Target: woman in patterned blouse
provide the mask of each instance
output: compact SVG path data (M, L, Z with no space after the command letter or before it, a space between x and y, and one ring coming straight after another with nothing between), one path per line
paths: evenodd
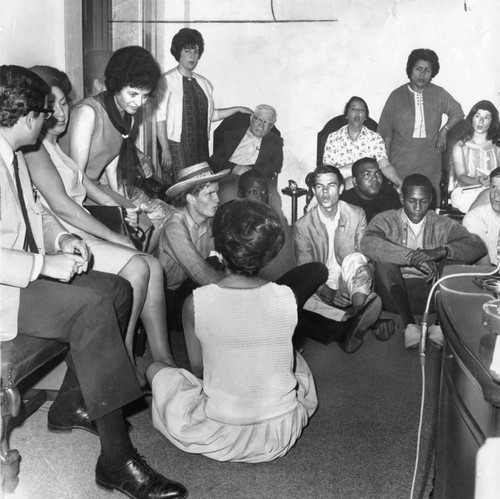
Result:
M328 136L325 146L323 163L338 167L345 179L347 188L352 187L352 165L355 161L364 157L372 157L376 159L384 175L397 186L401 185L402 181L388 160L384 140L379 134L368 129L364 124L369 115L368 105L361 97L354 96L349 99L343 112L349 123Z

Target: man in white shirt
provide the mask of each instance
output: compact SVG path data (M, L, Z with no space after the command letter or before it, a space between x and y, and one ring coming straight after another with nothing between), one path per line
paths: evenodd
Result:
M500 166L490 173L489 203L477 206L468 212L465 216L462 222L463 226L473 233L478 235L486 245L489 254L477 263L498 265L499 261L500 245Z
M344 180L338 168L330 165L323 165L316 168L311 177L311 185L318 204L296 222L293 228L295 254L298 265L314 261L325 264L328 270L328 280L317 289L316 294L304 305L304 319L299 325L299 333L325 343L334 340L348 353L353 353L361 347L365 335L377 320L381 310L381 299L371 291L372 285L372 270L366 257L360 253L358 247L359 241L366 227L366 216L362 209L339 200L344 188ZM388 339L392 333L389 333L378 339Z

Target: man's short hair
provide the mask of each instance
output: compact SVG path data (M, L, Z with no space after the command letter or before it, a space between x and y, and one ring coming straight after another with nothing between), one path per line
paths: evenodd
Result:
M274 119L275 122L277 119L277 114L276 110L272 106L265 104L260 104L258 105L257 105L254 111L254 114L256 114L260 111L269 112L273 113Z
M322 174L332 174L336 175L340 185L344 185L345 181L343 176L338 168L334 166L326 164L318 165L315 170L311 173L306 176L306 183L310 189L313 189L316 183L318 176Z
M409 189L413 187L422 187L427 188L429 193L429 197L432 198L433 194L433 188L431 182L427 176L420 174L411 174L406 177L403 181L401 188L401 190L403 197L407 194Z
M362 158L357 160L353 163L352 168L352 177L356 177L362 164L367 163L373 164L377 166L378 166L378 162L373 158L369 157L364 157Z
M490 177L490 181L496 178L500 177L500 167L498 167L496 168L490 172L489 179Z
M38 116L40 110L44 108L46 97L50 94L51 90L50 86L41 78L31 71L21 66L9 65L0 66L0 127L9 128L13 126L18 121L20 117L25 116L31 111L35 112Z
M250 169L242 174L239 178L238 185L238 191L242 191L249 185L252 180L256 180L257 181L262 182L267 185L267 180L265 176L259 171L254 169Z

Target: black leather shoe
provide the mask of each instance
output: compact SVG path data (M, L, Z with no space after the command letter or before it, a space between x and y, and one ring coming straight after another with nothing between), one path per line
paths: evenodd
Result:
M85 430L97 436L99 435L95 422L89 418L88 414L84 407L80 407L72 412L66 412L62 413L56 410L49 410L48 415L48 427L49 431L57 433L67 433L72 431L75 429ZM129 421L125 421L126 428L129 433L132 429L132 425Z
M341 348L347 353L354 353L362 346L365 335L369 331L371 326L376 322L380 314L382 307L382 303L380 297L373 292L370 296L368 296L365 303L357 315L350 319L349 330L346 337L343 342L340 343Z
M96 482L99 486L108 490L117 490L131 498L136 499L183 499L188 497L188 492L182 484L168 479L150 467L137 452L122 468L115 470L107 468L101 464L101 458L99 458L96 467Z
M372 327L371 329L378 341L386 341L390 339L394 335L395 331L395 325L394 320L390 319L379 319Z

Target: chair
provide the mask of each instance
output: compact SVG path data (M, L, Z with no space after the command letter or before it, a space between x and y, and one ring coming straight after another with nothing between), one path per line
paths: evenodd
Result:
M317 135L317 165L321 165L323 162L323 158L326 141L330 133L338 130L344 126L348 123L347 119L344 115L340 115L327 122L321 131ZM373 119L367 118L364 124L369 129L376 132L378 125Z
M68 353L68 346L53 340L40 339L23 335L19 335L9 341L4 341L0 343L1 365L1 386L0 397L1 411L0 430L1 434L0 449L1 477L2 489L6 492L13 492L18 484L20 454L18 450L10 448L9 439L12 429L20 424L40 407L47 399L47 393L43 390L29 390L30 386L40 379Z
M463 134L466 122L466 120L464 119L452 127L447 134L446 147L442 154L442 174L440 184L441 203L440 204L440 214L445 215L457 220L462 220L464 214L457 209L451 206L450 201L451 192L452 192L455 185L455 171L453 157L453 147Z
M213 150L215 151L223 139L224 132L237 128L248 128L249 124L250 116L249 114L238 112L222 120L218 127L214 130L213 141ZM281 136L280 131L274 125L270 132L280 136Z

